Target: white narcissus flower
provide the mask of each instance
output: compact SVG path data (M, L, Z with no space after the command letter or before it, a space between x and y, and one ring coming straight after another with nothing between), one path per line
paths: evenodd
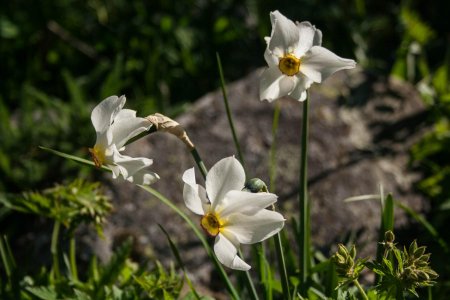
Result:
M281 214L265 208L276 202L277 195L269 193L252 193L244 191L245 175L242 165L233 156L221 160L215 164L207 174L206 179L206 189L196 183L194 168L188 169L183 176L184 186L183 195L186 206L195 213L202 216L201 221L202 228L211 236L215 237L214 251L219 261L224 265L230 268L240 270L249 270L250 266L241 259L237 254L238 249L240 244L251 244L263 241L277 233L283 228L285 220Z
M301 101L306 99L306 90L310 87L313 82L320 83L328 77L339 70L355 68L356 63L354 60L342 58L333 53L325 48L321 47L322 39L322 33L308 22L295 23L288 19L279 12L275 11L270 13L272 28L271 36L266 38L267 46L264 56L269 67L261 74L260 89L260 99L271 102L284 96L289 96L294 99Z
M148 171L146 168L154 162L150 159L141 157L135 158L123 155L119 152L124 150L127 141L150 128L152 124L145 118L136 117L136 111L128 109L122 109L125 104L126 100L125 96L112 96L105 99L94 108L91 114L91 120L96 131L96 142L93 148L88 148L91 154L95 164L98 167L105 165L111 169L113 174L113 178L117 178L120 174L124 179L137 184L151 184L160 178L156 173Z

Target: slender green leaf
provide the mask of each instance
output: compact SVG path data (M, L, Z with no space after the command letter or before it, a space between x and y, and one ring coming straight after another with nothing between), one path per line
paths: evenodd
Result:
M449 252L449 248L447 242L442 238L434 227L425 218L420 215L407 205L398 201L395 201L395 205L402 209L403 210L410 216L424 227L428 232L438 243L447 254Z
M195 299L200 300L200 297L196 291L186 271L185 266L183 262L180 254L177 247L170 237L170 236L164 228L159 224L158 225L165 235L169 243L169 245L180 267L183 271L184 276L186 281L187 282L192 293L195 297Z
M85 159L72 155L55 150L43 146L39 146L39 148L43 150L62 157L76 162L79 163L90 166L95 166L94 162L89 160ZM102 169L102 170L111 172L111 170L105 166L102 166L98 169Z

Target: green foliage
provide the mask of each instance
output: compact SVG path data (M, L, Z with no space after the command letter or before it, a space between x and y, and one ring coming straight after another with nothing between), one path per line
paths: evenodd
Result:
M30 213L52 219L61 223L72 231L81 223L92 224L100 231L107 215L111 212L112 208L109 198L102 194L98 183L89 183L78 179L66 185L56 185L55 187L44 190L40 192L25 192L20 196L16 196L0 197L0 202L4 205L11 209L25 213Z
M338 246L338 250L331 258L331 260L334 264L336 268L336 272L341 279L337 287L339 288L352 283L359 278L361 272L364 268L364 264L366 260L362 259L356 260L356 248L354 244L349 251L344 245L340 244Z
M146 271L142 268L138 268L136 263L132 262L129 257L132 244L132 240L128 240L119 247L115 254L105 266L98 266L95 257L91 260L91 267L86 277L82 280L75 279L69 274L56 281L52 278L51 273L42 268L42 273L31 275L22 275L19 268L10 269L13 273L8 275L9 280L5 281L0 276L0 299L28 300L39 299L49 300L53 299L88 300L104 299L109 300L170 299L177 299L180 294L183 282L172 267L168 273L158 261L154 270ZM10 247L5 240L1 240L0 245L3 266L11 263L3 256L5 248Z
M162 299L167 300L172 299L176 299L182 286L182 282L175 272L172 266L170 273L166 273L162 267L161 264L157 263L157 267L155 271L151 274L144 274L140 276L135 278L135 280L142 288L147 294L150 299Z
M408 292L417 297L416 288L431 286L435 284L435 280L439 275L429 267L429 261L431 254L425 254L426 248L425 246L418 247L416 241L412 242L408 249L404 248L403 251L397 248L393 241L385 241L386 250L381 262L376 261L367 263L367 267L377 274L381 277L377 285L377 290L382 294L386 294L388 298L403 299L403 293Z

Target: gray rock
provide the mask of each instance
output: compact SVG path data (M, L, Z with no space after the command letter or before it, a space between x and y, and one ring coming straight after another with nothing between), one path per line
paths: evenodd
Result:
M320 85L315 85L311 88L310 131L308 161L310 198L312 203L312 238L315 246L327 251L351 232L357 233L357 242L363 254L373 254L379 227L380 213L379 201L342 202L348 197L379 193L380 185L397 199L418 210L424 210L424 200L414 190L413 185L418 177L408 169L408 152L411 146L422 135L425 112L422 102L414 88L408 84L391 79L385 80L373 78L357 69L349 72L339 72ZM258 177L268 183L268 170L269 150L273 140L271 130L274 107L279 104L281 111L277 139L277 176L275 193L279 195L277 207L287 218L287 228L292 226L291 217L298 216L298 183L301 123L303 104L291 99L282 99L272 103L258 101L258 77L261 70L257 70L246 77L228 86L228 96L239 140L245 156L245 162L249 177ZM173 260L165 237L157 224L164 227L178 246L183 259L195 281L208 284L211 266L200 243L182 219L157 199L132 184L114 181L109 183L113 194L115 210L106 228L106 241L101 241L102 257L108 257L112 242L119 236L130 233L136 236L138 243L137 251L161 260ZM188 111L176 119L187 131L208 168L222 158L236 154L220 90L208 94L195 102ZM152 186L173 201L197 222L200 218L185 208L182 197L182 173L196 164L185 146L173 136L161 133L155 133L130 145L128 151L131 155L144 156L155 159L152 168L162 179ZM403 226L407 219L397 208L396 226ZM197 180L204 183L197 169Z

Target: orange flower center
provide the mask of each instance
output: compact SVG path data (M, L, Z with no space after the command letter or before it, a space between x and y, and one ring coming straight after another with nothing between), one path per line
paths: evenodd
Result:
M217 216L213 213L208 213L202 217L201 220L201 225L204 230L210 235L214 237L218 235L220 231L220 229L222 225L219 220L218 216Z
M96 145L95 144L94 148L89 148L89 153L90 151L93 160L96 167L99 168L102 166L105 161L105 152Z
M282 73L286 75L291 76L295 75L299 72L300 66L300 59L291 54L287 54L279 60L279 68Z

